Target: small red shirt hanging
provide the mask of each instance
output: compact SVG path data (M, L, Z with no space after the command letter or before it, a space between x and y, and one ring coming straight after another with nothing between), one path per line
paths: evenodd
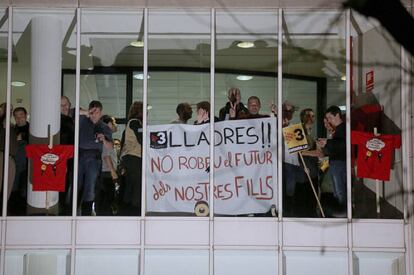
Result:
M357 172L357 178L367 178L388 181L390 180L390 175L392 155L395 149L401 147L401 135L382 135L376 136L372 133L353 131L351 133L351 143L357 145L358 145Z
M54 191L65 192L65 181L67 166L67 160L73 157L74 149L74 145L54 145L50 150L46 144L34 144L26 146L26 157L33 159L33 172L32 179L33 191Z

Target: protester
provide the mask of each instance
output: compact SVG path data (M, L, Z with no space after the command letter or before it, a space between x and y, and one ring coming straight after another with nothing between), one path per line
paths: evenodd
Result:
M228 101L225 106L220 109L219 114L219 121L227 120L232 119L237 119L242 115L248 114L248 110L241 101L241 93L239 89L237 88L230 88L228 91Z
M121 143L121 161L122 165L125 169L123 179L123 184L121 192L121 200L122 200L119 213L120 215L137 216L141 214L141 190L142 186L141 181L142 169L141 171L142 163L142 129L143 105L141 101L136 101L130 107L128 115L128 121L124 132L123 133Z
M196 113L197 115L196 120L194 123L194 125L199 125L203 124L210 123L210 103L207 101L202 101L196 104ZM213 120L218 121L218 119L216 116Z
M60 141L61 145L74 145L74 138L75 126L73 117L71 115L71 104L67 96L62 96L61 100ZM66 177L65 192L59 192L59 211L61 215L71 215L72 209L71 193L73 189L73 159L69 159L67 162L67 168Z
M297 182L303 178L302 171L303 170L300 166L297 152L290 154L287 147L285 143L283 143L283 184L283 208L285 216L296 216L296 211L301 202L297 200L295 195ZM288 101L285 101L282 106L282 123L283 127L289 126L290 122L293 118L293 115L297 108L295 105Z
M261 101L260 100L257 96L253 96L249 97L247 105L248 113L244 113L239 116L239 118L243 119L247 119L264 118L269 117L269 115L266 115L260 114L261 105Z
M192 115L192 109L189 103L179 103L176 108L176 112L178 116L176 119L171 122L171 123L176 124L187 124L188 120L191 119Z
M346 181L347 176L346 173L346 126L342 119L340 107L336 106L330 106L325 113L325 117L327 122L334 131L331 139L323 138L319 138L316 143L321 147L324 154L329 157L329 169L332 179L334 197L335 197L339 205L339 210L341 215L346 215L347 194Z
M23 107L18 107L14 109L13 114L16 123L15 125L15 129L17 141L17 149L15 154L15 158L16 170L13 188L12 200L16 202L15 207L15 211L20 213L24 213L26 208L27 188L28 180L28 161L26 156L25 147L29 142L29 132L30 124L28 121L28 115L27 110Z
M83 111L79 119L79 159L78 182L78 196L81 207L81 213L86 216L92 214L92 208L95 197L95 186L101 170L101 157L103 149L104 141L106 146L112 146L112 131L105 123L101 121L103 105L100 102L95 100L90 102L88 112Z
M3 177L4 169L4 165L5 155L4 157L6 139L5 141L6 133L6 127L10 127L10 134L9 155L9 165L7 173L8 173L8 190L7 197L10 198L11 193L13 189L13 185L15 176L15 162L14 160L17 148L17 139L15 129L14 127L8 126L6 124L6 103L2 103L0 106L0 172L1 170L0 177L0 190L2 190L4 175ZM16 209L8 209L13 211Z
M99 180L97 184L96 193L95 207L96 215L104 215L109 216L113 215L113 211L112 207L114 200L115 189L117 188L118 181L118 177L116 169L118 161L116 149L110 144L105 144L109 142L104 139L103 141L106 146L103 146L102 159L102 172ZM101 120L111 129L112 133L115 133L117 130L117 126L115 118L107 115L104 115Z

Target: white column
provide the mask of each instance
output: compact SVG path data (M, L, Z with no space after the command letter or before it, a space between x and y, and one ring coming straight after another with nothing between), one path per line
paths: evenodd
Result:
M30 138L36 143L48 143L48 125L50 125L51 135L57 135L60 130L60 107L61 75L62 41L62 24L59 18L50 16L34 17L31 21L31 86L30 123ZM46 208L46 192L33 192L31 183L29 179L28 186L27 202L31 206L37 208ZM58 203L58 192L47 192L48 207L52 207Z

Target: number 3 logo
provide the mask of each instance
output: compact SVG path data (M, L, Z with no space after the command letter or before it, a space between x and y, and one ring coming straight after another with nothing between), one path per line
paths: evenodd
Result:
M166 141L166 133L164 132L159 132L157 135L158 138L157 143L160 144L160 145L165 143Z
M298 141L300 141L304 139L306 137L303 135L303 131L300 129L295 129L294 131L295 135L295 139Z

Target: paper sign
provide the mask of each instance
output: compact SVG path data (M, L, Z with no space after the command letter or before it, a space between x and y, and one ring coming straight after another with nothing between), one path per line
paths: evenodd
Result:
M306 138L305 132L302 126L302 124L298 123L300 124L296 124L288 126L283 128L283 133L285 141L289 153L292 153L300 151L307 150L309 147L308 142Z

